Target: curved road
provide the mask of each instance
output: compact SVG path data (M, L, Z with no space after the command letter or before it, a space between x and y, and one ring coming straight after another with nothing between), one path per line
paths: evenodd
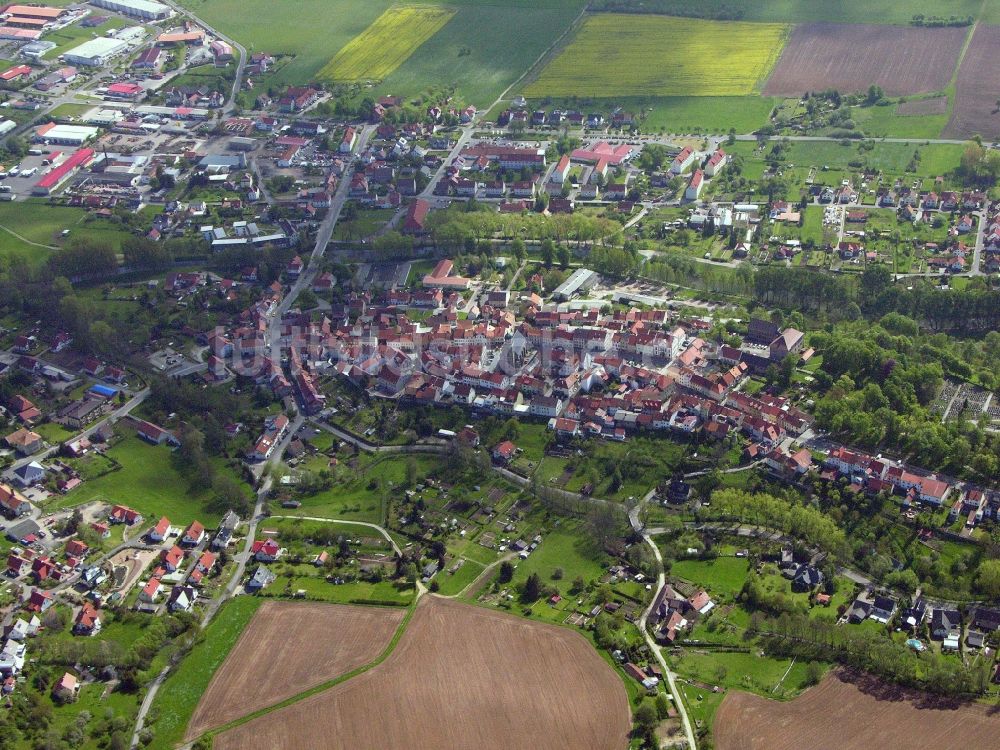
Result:
M681 719L688 745L691 750L696 750L697 746L695 737L685 704L676 684L676 676L667 663L659 646L649 633L647 626L647 620L666 582L662 556L659 549L648 534L643 534L643 539L652 549L658 566L657 587L653 599L638 621L637 626L642 634L650 650L656 658L665 677L675 706Z

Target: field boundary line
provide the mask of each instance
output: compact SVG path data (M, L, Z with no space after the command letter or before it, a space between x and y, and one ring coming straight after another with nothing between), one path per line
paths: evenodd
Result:
M543 69L542 62L548 62L552 54L561 51L561 46L566 38L578 29L588 12L585 5L580 13L567 27L538 57L525 71L504 90L486 111L491 111L506 99L510 91L527 79L533 74L537 75Z
M776 47L776 51L770 59L766 70L762 76L756 81L750 94L755 96L764 97L763 91L766 87L768 82L775 71L787 47L792 35L798 26L798 24L790 23L783 24L785 28L780 41L780 46Z
M203 738L213 738L217 735L235 728L255 719L280 709L287 707L356 677L380 665L392 654L402 638L415 612L419 598L415 598L413 602L407 608L406 614L383 652L373 660L344 674L315 686L275 704L258 710L213 729L207 731L200 736L183 745L189 747Z
M957 84L961 68L981 19L986 10L987 0L983 0L979 13L970 28L959 54L950 80L946 90L948 106L944 128L938 133L939 137L948 131L954 116L954 112L957 101Z

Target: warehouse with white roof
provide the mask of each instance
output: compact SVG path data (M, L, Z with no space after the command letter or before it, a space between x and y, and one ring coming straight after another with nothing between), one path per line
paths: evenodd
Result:
M91 0L92 5L126 15L146 20L160 20L170 17L173 12L169 6L148 0Z
M121 39L106 37L99 37L88 41L64 53L63 58L67 63L92 67L100 67L106 65L110 60L128 49L128 42Z

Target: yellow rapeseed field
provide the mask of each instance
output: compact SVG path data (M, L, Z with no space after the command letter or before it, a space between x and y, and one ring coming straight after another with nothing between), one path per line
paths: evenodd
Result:
M339 82L382 80L397 68L428 39L436 33L455 14L454 10L439 6L406 5L392 7L379 16L373 23L341 49L320 71L319 78Z
M526 88L525 95L530 97L705 96L749 95L764 82L781 52L790 29L783 24L716 21L632 14L601 14L588 17L574 39L542 71L539 77Z

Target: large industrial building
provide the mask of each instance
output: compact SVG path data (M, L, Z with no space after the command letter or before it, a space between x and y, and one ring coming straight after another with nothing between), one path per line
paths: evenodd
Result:
M63 125L50 122L36 129L33 140L51 144L79 146L98 135L98 128L87 126Z
M579 268L573 272L571 276L553 291L553 298L557 300L564 301L568 300L578 293L586 291L593 287L597 282L599 278L597 274L593 271L585 268Z
M80 149L59 165L54 167L41 178L32 189L32 193L36 195L48 195L55 191L65 181L76 174L78 170L90 163L96 153L91 149Z
M99 37L88 41L64 53L63 58L67 63L92 67L100 67L106 65L111 59L125 51L128 47L128 43L121 39L106 37Z
M170 17L173 12L169 6L148 0L91 0L92 5L144 20L160 20Z

